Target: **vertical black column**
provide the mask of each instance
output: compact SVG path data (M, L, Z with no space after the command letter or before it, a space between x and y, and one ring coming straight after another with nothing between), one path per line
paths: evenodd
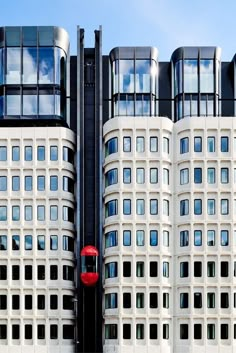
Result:
M78 255L84 246L89 245L95 246L99 252L98 270L99 274L99 280L95 287L87 287L83 285L78 276L78 338L79 342L78 349L79 352L102 352L102 261L102 152L102 65L101 42L101 30L95 32L95 48L84 48L83 38L85 33L81 29L78 34L78 51L77 60L78 64L77 71L78 81L77 130L77 151L79 156L77 159L77 164L78 192L77 197L79 208L77 213L78 219ZM78 271L80 274L80 263L78 263ZM80 255L77 260L80 262Z

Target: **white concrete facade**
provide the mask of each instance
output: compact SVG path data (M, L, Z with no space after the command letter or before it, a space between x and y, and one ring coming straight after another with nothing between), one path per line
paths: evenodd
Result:
M27 353L31 352L58 353L72 353L74 349L74 304L70 302L74 296L75 285L74 260L75 227L71 217L71 209L74 213L74 194L67 185L74 182L74 164L67 158L75 150L74 135L71 130L63 127L35 127L7 128L2 127L0 143L0 236L1 247L0 254L0 353Z
M236 348L236 223L235 219L236 207L236 122L234 117L196 117L186 118L174 123L166 117L116 117L108 121L104 126L104 143L106 155L104 161L104 352L136 353L140 352L177 353L189 352L232 353ZM110 150L108 144L113 138L117 138Z

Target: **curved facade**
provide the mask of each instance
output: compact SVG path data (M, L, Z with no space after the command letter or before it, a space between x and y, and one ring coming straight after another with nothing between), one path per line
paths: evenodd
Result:
M69 55L69 39L65 30L57 27L1 27L0 33L0 118L9 119L59 119L66 120L66 97L68 69L67 58Z
M46 352L51 349L56 352L74 352L74 299L75 293L74 283L76 276L74 265L75 238L74 215L74 192L70 185L74 185L74 167L73 163L74 143L74 135L70 130L62 127L48 128L46 134L44 128L0 128L4 136L0 144L0 214L0 278L0 306L1 310L0 327L0 352L16 351L18 346L23 353L40 347L40 352Z
M110 120L104 126L105 159L104 164L105 183L104 196L105 217L104 230L104 337L105 341L104 352L110 352L116 345L120 352L128 352L132 348L135 352L141 349L145 351L162 346L169 352L169 341L161 338L163 330L168 338L172 331L172 308L173 293L172 282L173 250L172 207L173 203L172 188L172 162L171 157L173 124L169 119L161 118L146 118L118 117Z

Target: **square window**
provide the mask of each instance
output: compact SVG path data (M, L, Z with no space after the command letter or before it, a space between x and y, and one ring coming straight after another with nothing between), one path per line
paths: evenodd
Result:
M202 183L202 168L194 168L194 183Z
M131 183L131 168L123 168L123 183L127 184Z
M188 324L180 324L180 339L188 339Z
M195 230L194 233L194 245L197 246L202 246L202 231L200 230Z
M208 137L207 138L207 148L208 152L215 152L215 137L210 136Z
M202 213L202 200L200 199L195 199L194 202L194 214L197 215L201 215Z
M208 230L207 233L207 245L210 246L215 246L215 231L213 230Z
M37 176L37 190L40 191L44 191L45 189L45 176Z
M54 175L55 176L50 176L50 190L53 191L57 191L58 189L58 177Z
M183 154L189 152L189 138L187 137L183 138L181 138L180 141L180 154Z
M32 176L25 176L25 191L32 191Z
M20 189L20 177L18 176L13 176L12 179L12 190L15 191L19 191Z
M139 246L144 246L144 236L145 234L143 230L137 230L136 233L136 245Z
M7 236L5 235L1 235L0 238L0 251L3 250L7 250Z
M19 221L20 219L20 206L12 206L12 220L15 221Z
M18 235L13 235L12 238L12 250L20 250L20 236Z
M5 176L0 176L0 191L6 191L7 189L7 177Z
M200 324L194 324L194 339L202 339L202 325Z
M40 221L44 221L45 219L45 206L41 205L42 206L37 206L37 220Z
M58 296L56 295L50 295L50 309L53 310L57 310L58 308Z
M136 152L143 152L145 151L144 138L145 137L136 137Z
M58 159L58 147L56 146L50 146L50 160L53 161L57 161Z
M185 169L181 169L180 172L180 185L188 184L189 182L189 169L187 168L183 168Z
M194 137L194 152L202 152L202 137L201 137L197 136L199 137Z
M208 292L207 295L207 307L210 308L215 308L215 293L213 292Z
M50 250L58 250L58 236L56 235L50 235Z
M158 138L155 136L151 136L150 139L150 152L157 152L158 150Z
M181 262L180 265L180 278L188 277L189 275L189 263L187 262Z
M194 277L202 277L202 262L198 261L195 261L194 264Z
M145 180L145 175L144 168L137 168L136 171L136 183L139 184L144 184Z
M25 206L25 218L24 216L25 221L32 221L32 206Z
M54 205L52 206L50 206L50 219L51 221L55 221L58 220L58 206Z
M126 246L130 246L131 244L131 231L129 230L124 230L123 233L123 245Z
M157 246L158 244L158 234L157 230L150 230L150 246Z
M18 146L12 146L12 161L19 161L20 159L20 147Z
M156 168L150 168L150 182L151 184L155 184L158 183L158 169Z
M208 215L215 215L215 199L208 199L207 202L207 211Z
M189 304L189 294L187 293L180 293L180 307L181 309L188 308Z
M229 232L226 230L221 230L221 246L228 246L229 244Z
M37 250L45 250L45 236L43 235L38 235L37 238Z
M221 168L221 183L229 183L229 169L227 168Z
M32 326L33 325L27 324L25 326L25 339L28 340L32 340Z
M189 200L181 200L180 203L180 216L187 215L189 214Z
M184 247L189 245L189 231L185 230L186 231L181 231L180 234L180 247Z
M214 184L215 182L215 168L208 168L207 171L207 180L208 184Z
M54 324L50 325L50 339L58 339L58 325Z
M137 199L136 202L136 214L139 215L144 215L145 213L145 203L143 199Z
M25 238L25 250L32 250L32 245L33 247L32 242L32 235L26 235Z
M126 152L131 152L131 137L127 136L126 136L124 137L123 138L123 151Z
M222 136L221 139L221 152L229 152L229 143L228 139L229 140L227 136Z
M32 280L32 266L30 265L25 265L25 280ZM31 296L30 296L31 298L33 297Z
M6 161L7 159L7 147L5 146L0 146L0 161Z
M149 306L151 309L159 307L158 306L158 297L157 293L153 292L152 292L150 293L149 294Z
M38 146L37 149L37 160L40 161L44 161L45 159L45 147L43 146Z
M32 146L25 146L25 161L32 161Z
M150 202L150 214L153 215L157 215L158 213L158 200L155 199L151 199ZM142 214L144 214L143 212Z
M126 215L130 215L131 213L131 200L129 199L124 199L123 202L123 214Z

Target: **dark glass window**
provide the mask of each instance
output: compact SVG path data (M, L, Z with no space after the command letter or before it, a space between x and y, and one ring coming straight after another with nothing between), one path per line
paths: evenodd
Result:
M72 325L63 325L63 339L69 339L73 340L74 338L74 326Z
M117 214L118 210L118 201L116 200L112 200L108 202L105 205L105 217L109 217Z
M112 169L108 171L107 172L105 175L105 186L107 187L111 185L116 184L118 181L118 169L116 168L114 169Z
M149 307L152 308L157 308L158 306L158 294L154 292L151 292L149 295Z
M32 265L25 265L25 280L32 280Z
M32 340L32 335L33 331L32 329L32 325L28 324L26 324L25 327L25 337L26 341L28 339Z
M124 261L123 264L123 277L131 277L131 262L129 261Z
M5 295L0 295L0 310L6 310L7 308L7 296Z
M158 244L158 234L157 230L150 230L150 246L157 246Z
M16 339L18 340L20 337L20 325L13 324L12 327L12 338L13 340Z
M0 280L6 280L7 278L7 266L5 265L0 265Z
M37 338L40 339L45 339L45 325L40 325L42 324L38 325L37 326Z
M18 265L12 265L12 280L19 280L20 278L20 266Z
M58 296L56 295L50 295L50 309L53 310L57 310L58 308Z
M202 152L202 138L198 136L199 137L194 137L194 152Z
M20 296L18 295L12 295L12 310L19 310L20 306Z
M58 269L57 265L50 265L50 279L53 280L57 280L58 278Z
M70 295L63 295L63 310L74 310L74 304L73 299L74 297Z
M57 339L58 337L58 325L53 324L51 325L50 326L50 339Z
M123 324L123 339L131 339L131 324Z
M32 295L25 295L25 310L32 310Z
M180 324L180 339L188 339L188 324Z
M74 267L67 265L63 265L63 280L74 281Z
M45 295L38 295L37 298L37 306L38 310L45 310Z

